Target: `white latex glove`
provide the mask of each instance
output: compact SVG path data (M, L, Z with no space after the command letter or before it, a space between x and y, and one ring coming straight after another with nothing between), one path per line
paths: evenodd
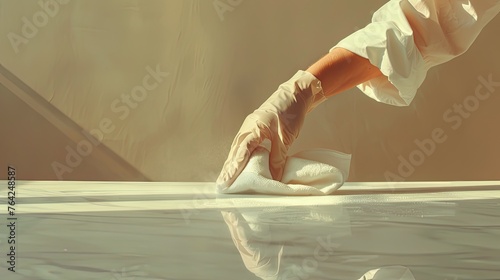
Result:
M298 71L291 79L280 85L276 91L256 110L246 117L232 144L229 154L216 183L219 189L228 188L245 167L254 149L266 139L271 140L270 163L269 161L270 170L274 180L280 181L281 179L289 147L298 136L306 114L326 99L320 81L311 73L304 71Z

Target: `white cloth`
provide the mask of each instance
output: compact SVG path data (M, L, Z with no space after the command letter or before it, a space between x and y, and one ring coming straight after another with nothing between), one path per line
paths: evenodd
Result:
M342 40L330 50L340 47L348 50L370 60L372 64L378 67L384 75L361 84L357 87L368 96L380 102L398 106L406 106L410 104L419 88L425 79L427 72L431 67L444 63L465 52L472 44L486 24L492 20L500 11L500 0L391 0L374 13L371 23Z
M340 187L348 177L351 158L351 155L327 149L315 149L303 151L287 157L281 182L272 179L269 167L269 151L266 147L259 146L252 154L245 168L229 188L224 189L217 188L218 193L249 193L283 195L327 195L332 193Z

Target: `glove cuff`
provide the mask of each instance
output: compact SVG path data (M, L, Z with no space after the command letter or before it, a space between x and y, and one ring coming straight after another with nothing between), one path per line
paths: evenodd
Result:
M295 80L296 84L300 90L300 94L304 99L308 101L308 105L307 114L320 104L327 99L322 88L321 83L314 75L306 71L299 70L292 78L291 80Z
M280 85L278 88L257 110L276 112L284 112L288 110L288 114L299 114L304 115L308 113L325 100L326 100L320 81L312 74L305 71L299 70L296 74L287 81ZM297 102L297 98L303 100L298 108L291 109L294 103L299 104Z

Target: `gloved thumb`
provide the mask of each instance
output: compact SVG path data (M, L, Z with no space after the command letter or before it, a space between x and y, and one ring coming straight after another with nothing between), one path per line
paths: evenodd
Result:
M278 138L271 141L272 144L269 158L269 162L270 170L273 180L281 181L287 157L288 149L288 145L285 145L282 140Z
M262 137L259 129L253 129L248 132L238 133L234 140L228 157L216 182L216 185L219 190L228 189L238 176L243 170L247 163L252 153L255 149L262 141ZM253 123L257 122L249 117L246 119L250 119Z

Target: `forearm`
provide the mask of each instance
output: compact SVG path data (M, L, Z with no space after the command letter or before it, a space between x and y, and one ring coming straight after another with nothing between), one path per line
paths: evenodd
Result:
M377 77L383 75L378 68L372 65L368 60L342 48L336 48L320 59L306 70L315 76L321 83L325 96L329 97L358 85L362 83Z

